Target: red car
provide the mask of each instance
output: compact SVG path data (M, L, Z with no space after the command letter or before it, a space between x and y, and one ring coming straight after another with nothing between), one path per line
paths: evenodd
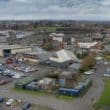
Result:
M1 80L0 81L0 85L6 84L7 82L7 81L3 79Z

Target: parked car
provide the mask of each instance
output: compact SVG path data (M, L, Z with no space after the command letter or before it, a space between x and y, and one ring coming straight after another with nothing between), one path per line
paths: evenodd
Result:
M8 73L4 72L2 74L3 76L7 76Z
M94 73L94 70L90 70L83 73L86 75L90 75Z
M31 107L31 103L26 102L23 106L22 110L26 110Z
M4 65L4 63L0 63L0 66Z
M26 89L36 91L40 90L40 87L35 83L37 82L31 82L30 84L26 85Z
M109 63L106 61L105 60L104 65L107 65Z
M0 74L1 74L6 70L4 68L0 68Z
M8 82L4 79L1 79L0 81L0 85L6 84Z
M10 72L12 73L9 73L5 76L10 77L12 78L14 75L14 73Z
M2 97L0 97L0 102L1 104L4 100L4 98ZM1 109L0 108L0 110L1 110Z
M16 74L11 77L17 79L24 77L23 76L23 74Z
M11 98L6 102L7 107L8 106L9 106L14 103L15 100Z
M105 77L110 77L110 74L104 74Z

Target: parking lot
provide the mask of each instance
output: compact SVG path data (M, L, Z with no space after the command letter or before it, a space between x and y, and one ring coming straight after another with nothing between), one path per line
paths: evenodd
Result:
M107 68L110 67L110 65L105 65L102 63L96 65L97 69L95 73L93 75L92 73L93 81L93 85L91 89L89 91L83 98L79 98L77 99L73 102L74 101L67 103L69 102L66 102L55 99L56 98L50 95L46 96L41 97L43 96L34 96L30 94L31 95L28 95L24 93L19 93L21 94L14 92L12 92L11 89L12 88L14 87L14 83L18 80L20 79L17 79L13 78L15 79L6 76L2 76L1 74L1 78L6 78L11 79L11 82L8 83L4 85L0 86L0 96L6 97L9 98L14 98L15 100L20 98L20 100L21 98L24 102L28 100L30 102L36 105L39 105L51 107L54 105L59 105L54 107L57 108L57 110L73 110L74 107L75 109L76 110L91 110L91 97L95 97L95 99L98 99L99 98L101 93L102 93L104 85L102 79ZM49 73L53 68L49 67L46 67L42 66L35 64L37 65L33 65L34 68L35 66L38 70L39 71L24 73L26 72L22 72L25 74L32 75L38 76L37 77L41 78ZM10 108L8 107L8 109L4 107L7 107L5 104L7 102L4 102L2 106L2 104L0 105L6 109L4 109L2 110L7 110ZM7 67L9 69L15 72L20 72L22 71L18 70ZM17 108L21 107L22 105L18 106L20 105L18 104ZM46 110L42 108L40 109L37 110ZM30 110L34 110L34 108L30 108ZM47 100L48 100L49 98L50 102L46 101ZM35 107L35 110L36 110L37 107ZM86 102L84 101L86 98ZM47 110L49 110L48 108ZM95 94L92 94L93 93Z
M15 100L17 99L12 99L15 101L13 103L9 103L9 100L12 100L9 98L4 98L3 96L3 101L0 100L0 110L23 110L25 109L23 108L29 108L27 109L24 110L28 110L37 110L35 109L42 110L50 110L46 108L39 105L36 105L29 102L24 102L20 99ZM1 96L0 99L2 98Z
M16 96L18 95L11 94L11 89L14 88L15 82L22 78L22 77L29 76L34 76L39 79L44 77L48 75L47 74L53 70L53 68L49 67L46 68L43 66L35 64L23 63L19 65L15 64L0 65L0 97L1 95L4 99L5 100L1 103L0 104L0 110L21 110L22 107L24 102L20 102L19 104L18 100L21 99L23 100L21 101L26 101L22 95L18 97ZM46 109L46 107L42 107L41 104L36 105L35 101L32 105L32 107L28 110L36 110L38 107L38 110L49 110L48 108ZM10 98L14 99L15 100L13 104L11 106L7 106L6 103Z

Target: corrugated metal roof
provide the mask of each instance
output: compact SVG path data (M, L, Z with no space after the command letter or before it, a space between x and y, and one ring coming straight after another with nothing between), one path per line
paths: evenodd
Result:
M61 63L71 60L77 62L79 62L79 59L74 55L75 54L70 51L62 49L63 50L61 50L57 52L56 51L57 58L53 57L50 57L50 60Z
M71 68L72 69L79 70L81 65L80 63L75 63L71 65L70 64L69 69Z
M29 48L29 46L25 46L17 45L0 45L0 49L16 49L25 48Z

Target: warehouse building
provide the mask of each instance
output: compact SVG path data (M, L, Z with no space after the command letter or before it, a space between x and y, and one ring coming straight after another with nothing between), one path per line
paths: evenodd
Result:
M22 52L16 55L18 56L15 56L19 59L23 59L25 61L33 62L34 63L38 63L39 62L41 64L45 64L48 59L49 61L49 57L51 54L44 50L38 47L34 47L33 46L32 51L24 52Z
M55 52L53 56L51 58L50 56L51 65L54 66L64 68L68 68L68 66L74 63L80 62L80 60L75 56L73 52L66 50L62 49L62 50Z
M31 51L31 47L25 46L26 47L19 45L0 45L0 56L2 57L6 57L10 55L13 55L17 53L24 52Z
M32 63L37 63L38 61L38 56L36 52L28 52L24 53L21 53L16 56L20 59L19 60L23 59L25 61L34 62Z

